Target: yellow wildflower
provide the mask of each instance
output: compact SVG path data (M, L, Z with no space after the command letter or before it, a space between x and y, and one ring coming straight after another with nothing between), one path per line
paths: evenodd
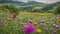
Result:
M32 23L35 25L39 23L37 22Z
M36 32L39 33L41 32L41 29L36 29Z
M60 22L60 19L58 19L58 22Z
M7 18L7 20L12 21L10 20L14 20L11 18Z

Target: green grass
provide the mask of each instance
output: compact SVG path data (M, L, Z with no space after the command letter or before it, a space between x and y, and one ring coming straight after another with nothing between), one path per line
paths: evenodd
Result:
M51 30L46 30L44 29L48 27L49 28L55 28L51 25L55 23L55 15L53 13L49 14L39 13L35 14L37 13L33 14L34 13L30 14L25 13L27 14L24 13L20 13L18 16L18 17L11 21L4 22L0 22L0 34L23 34L23 28L22 27L23 25L18 22L22 22L29 23L28 20L28 19L32 19L33 21L37 21L39 23L37 25L33 25L37 28L40 28L42 30L41 33L38 34L52 34L53 31ZM2 14L0 14L0 19L5 18L3 17L8 18L10 17L10 14L5 12L2 16ZM45 19L46 21L42 26L39 22L40 19ZM59 31L60 33L59 29L60 30L59 28L57 34L60 34ZM33 33L36 34L36 32ZM43 14L42 16L41 14L42 14ZM47 26L46 27L46 25L47 25Z

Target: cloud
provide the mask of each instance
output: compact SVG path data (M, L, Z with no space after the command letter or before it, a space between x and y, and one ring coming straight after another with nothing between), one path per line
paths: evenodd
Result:
M42 2L47 3L51 3L60 2L60 0L13 0L15 1L24 2L33 1Z
M60 3L60 0L35 0L38 2L50 3L54 3L59 1Z

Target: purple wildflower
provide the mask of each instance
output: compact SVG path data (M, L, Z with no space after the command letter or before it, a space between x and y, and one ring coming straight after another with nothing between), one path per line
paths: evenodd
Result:
M41 21L40 19L40 23L45 23L45 20L42 19Z
M8 20L5 18L4 18L0 21L5 22Z
M32 23L33 21L34 20L30 20L29 18L28 22Z
M35 28L32 24L31 24L24 26L24 34L29 34L33 32L34 32Z
M14 15L11 15L11 18L16 18L18 16Z

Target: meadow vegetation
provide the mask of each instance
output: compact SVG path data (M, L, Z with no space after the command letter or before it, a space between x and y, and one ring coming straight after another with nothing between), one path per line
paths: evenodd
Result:
M52 10L49 10L49 11L42 11L43 7L40 6L38 7L39 6L31 7L31 6L24 6L23 8L22 6L11 5L11 4L2 4L0 5L0 34L25 34L31 31L31 34L60 34L60 5L55 6ZM31 27L30 31L29 29L27 29L27 32L23 29L26 28L26 24L27 26L29 25L29 27ZM29 25L29 24L33 24L33 25ZM24 27L25 26L25 27ZM24 28L23 27L24 27ZM33 28L32 27L33 27ZM30 33L29 34L30 34Z

